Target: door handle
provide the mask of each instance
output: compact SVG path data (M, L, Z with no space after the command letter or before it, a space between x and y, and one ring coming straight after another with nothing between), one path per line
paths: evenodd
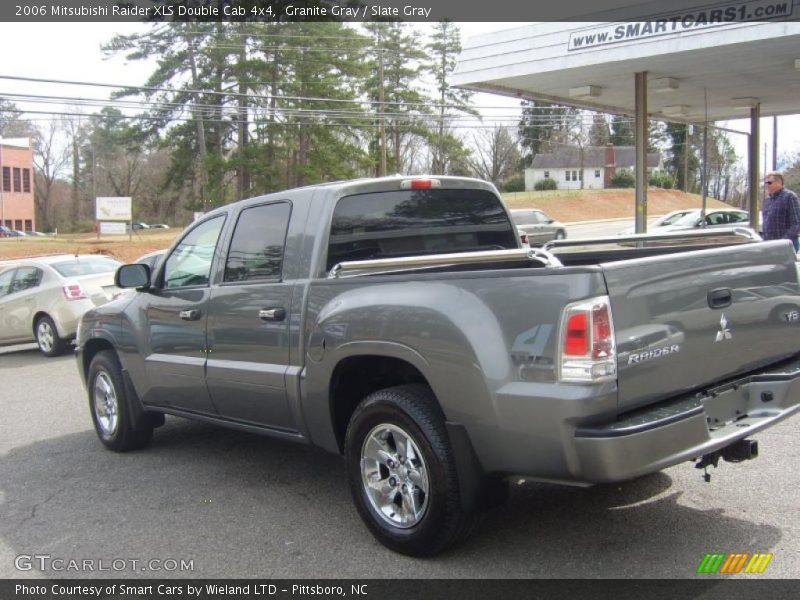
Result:
M707 298L710 308L715 309L724 308L731 305L732 301L732 291L728 288L720 288L708 292Z
M179 315L182 320L190 321L194 321L199 319L201 315L201 311L198 309L192 309L190 310L186 310L180 311Z
M286 316L286 310L282 307L275 307L268 309L263 309L259 311L259 319L266 321L283 321Z

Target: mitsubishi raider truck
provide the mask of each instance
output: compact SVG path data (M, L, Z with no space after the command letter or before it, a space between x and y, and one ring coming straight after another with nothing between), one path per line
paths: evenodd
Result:
M800 410L800 295L794 250L787 241L762 242L750 229L555 241L540 249L522 249L508 212L491 183L456 177L414 178L399 176L325 184L257 197L217 208L186 229L152 273L147 265L125 265L117 273L117 285L137 290L85 314L78 332L77 362L87 389L91 415L100 441L113 451L128 451L144 446L169 414L313 445L342 455L355 506L372 534L390 549L417 556L436 554L469 533L482 509L502 499L504 482L512 477L580 484L629 480L688 460L700 467L755 457L758 446L750 437Z

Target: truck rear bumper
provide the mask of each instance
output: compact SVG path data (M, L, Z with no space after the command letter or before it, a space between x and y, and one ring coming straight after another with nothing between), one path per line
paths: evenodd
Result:
M594 483L626 480L708 454L761 431L800 411L800 357L698 394L669 401L624 415L616 422L600 426L580 427L575 431L575 444L580 472L575 474L578 479Z

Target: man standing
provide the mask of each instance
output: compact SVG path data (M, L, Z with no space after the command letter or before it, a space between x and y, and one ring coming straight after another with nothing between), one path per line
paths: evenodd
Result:
M800 248L798 241L798 234L800 234L800 201L795 193L784 187L784 179L780 173L771 172L766 175L764 183L768 196L764 203L763 210L763 236L765 240L787 239L791 240L796 253Z

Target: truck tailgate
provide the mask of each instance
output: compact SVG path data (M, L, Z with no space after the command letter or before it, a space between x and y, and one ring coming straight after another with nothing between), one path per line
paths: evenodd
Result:
M800 348L800 294L795 255L785 241L741 245L602 264L611 301L618 355L619 412L625 411L685 392L698 389L795 354Z

